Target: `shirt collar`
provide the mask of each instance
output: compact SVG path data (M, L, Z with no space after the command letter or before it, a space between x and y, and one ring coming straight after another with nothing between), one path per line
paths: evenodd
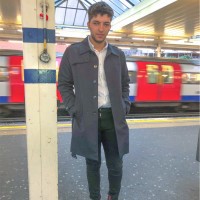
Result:
M91 42L89 38L89 35L88 37L88 42L90 47L92 51L97 51L94 47L94 46ZM105 46L101 51L107 50L108 46L108 42L106 40L106 45Z

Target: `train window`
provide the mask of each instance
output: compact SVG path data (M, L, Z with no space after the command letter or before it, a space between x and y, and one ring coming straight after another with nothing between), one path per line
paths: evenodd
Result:
M182 83L187 83L188 81L188 73L183 73L182 76Z
M162 81L164 84L168 84L173 83L173 79L174 75L173 76L174 72L173 67L170 65L162 65Z
M0 67L0 82L3 82L8 81L8 72L6 67Z
M147 65L147 79L148 83L152 84L156 84L158 81L158 73L159 75L158 70L158 66L156 65Z
M196 78L197 78L196 81L197 84L200 84L200 73L195 74L197 75Z
M199 84L200 82L200 74L198 73L183 73L182 76L182 83L193 84Z
M196 74L192 73L190 77L191 83L196 83L196 78L197 80L196 76L197 78Z
M129 73L130 83L136 83L136 71L130 71L129 70L128 75Z

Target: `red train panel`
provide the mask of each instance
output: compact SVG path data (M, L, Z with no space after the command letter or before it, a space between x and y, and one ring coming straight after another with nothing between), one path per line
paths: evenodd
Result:
M136 102L156 102L175 101L179 101L181 98L180 94L181 86L181 69L179 64L175 63L168 63L162 62L164 63L152 62L151 61L145 62L140 61L136 63L138 67L136 97Z
M24 103L24 88L23 64L22 56L10 56L9 61L9 73L10 91L10 100L8 100L12 103Z
M56 88L58 85L58 76L59 68L62 57L57 57L56 60ZM58 89L57 91L57 100L62 103L63 102L62 99L61 95Z

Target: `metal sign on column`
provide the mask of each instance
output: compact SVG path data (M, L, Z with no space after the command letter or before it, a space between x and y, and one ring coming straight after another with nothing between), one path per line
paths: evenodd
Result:
M55 23L54 0L33 0L29 1L25 0L21 0L21 4L23 32L23 45L24 67L25 98L26 114L27 135L28 163L29 185L29 200L58 200L58 169L57 146L57 111L56 88L56 63L55 40Z

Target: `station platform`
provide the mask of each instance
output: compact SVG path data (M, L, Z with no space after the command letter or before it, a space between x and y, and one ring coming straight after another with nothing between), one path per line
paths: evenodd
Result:
M199 118L189 119L172 120L154 119L148 121L142 120L127 120L130 128L130 153L124 156L124 171L120 196L118 200L199 200L199 163L195 161L198 134L199 130ZM6 127L0 126L0 200L29 200L28 178L26 132L25 125L20 126ZM58 124L58 174L59 182L58 186L59 194L59 200L89 200L86 176L85 161L81 156L76 159L72 158L69 151L70 147L71 131L70 123L68 124ZM108 186L107 177L107 171L104 157L102 152L101 182L102 194L102 200L106 200Z

